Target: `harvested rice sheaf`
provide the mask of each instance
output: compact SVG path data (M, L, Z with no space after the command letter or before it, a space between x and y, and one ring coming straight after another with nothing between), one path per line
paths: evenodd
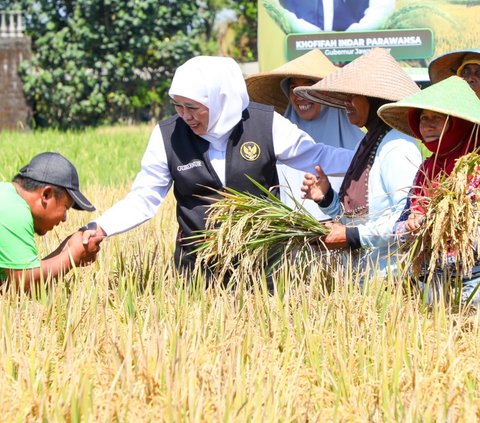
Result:
M413 272L417 277L421 273L426 273L427 280L431 280L435 269L439 267L444 268L454 266L456 274L468 275L479 257L479 252L477 248L479 241L479 212L480 198L479 194L480 180L480 155L474 152L464 156L457 160L455 167L451 174L437 182L431 192L424 221L415 240L409 247L408 255L413 263Z
M196 251L198 256L198 263L211 265L222 273L233 270L239 266L243 266L243 270L259 270L266 260L268 253L274 250L288 253L295 250L298 255L305 251L311 251L311 243L320 243L319 238L328 232L324 224L318 221L296 201L297 208L294 210L283 203L273 194L254 180L249 178L261 191L263 195L259 196L234 190L230 188L216 192L221 195L221 199L214 202L210 207L205 230L193 238L201 243Z

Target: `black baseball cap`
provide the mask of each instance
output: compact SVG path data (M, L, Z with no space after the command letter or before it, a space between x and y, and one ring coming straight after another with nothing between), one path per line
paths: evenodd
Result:
M19 170L19 175L36 181L61 187L67 191L74 201L73 208L78 210L93 211L96 209L92 204L79 190L79 181L78 174L73 164L59 153L51 152L45 152L37 155L31 160L29 164Z

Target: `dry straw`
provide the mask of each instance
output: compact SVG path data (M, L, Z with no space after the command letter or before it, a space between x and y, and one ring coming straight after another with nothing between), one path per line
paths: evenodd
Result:
M262 197L228 188L223 191L216 191L222 198L211 204L205 230L192 238L196 240L201 239L202 243L197 250L199 265L207 264L213 267L218 275L223 275L228 272L240 269L250 271L258 271L265 262L269 253L273 251L288 254L294 251L298 255L311 250L311 244L320 242L319 238L327 233L326 227L311 215L297 202L298 210L294 210L289 207L268 190L253 179L249 178L263 193Z

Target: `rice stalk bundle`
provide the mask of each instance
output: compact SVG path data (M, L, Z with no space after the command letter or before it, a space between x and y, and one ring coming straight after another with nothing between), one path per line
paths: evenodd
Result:
M249 178L256 187L262 192L262 196L258 196L248 193L240 192L228 187L223 191L215 191L222 197L213 202L210 207L206 224L206 229L193 237L201 243L196 250L198 259L197 263L210 266L218 270L223 274L228 271L233 271L241 267L243 271L259 271L273 250L278 257L280 252L288 254L295 250L297 256L311 250L311 243L320 243L320 237L326 234L328 230L325 225L318 221L295 200L298 209L293 209L283 203L272 193L253 179Z
M469 275L478 257L477 247L480 239L478 227L480 222L478 213L480 202L479 188L480 176L480 155L475 152L459 158L451 174L437 182L431 192L424 221L415 240L409 247L408 256L412 261L414 275L419 276L423 272L427 282L431 281L436 268L446 269L453 266L457 275Z

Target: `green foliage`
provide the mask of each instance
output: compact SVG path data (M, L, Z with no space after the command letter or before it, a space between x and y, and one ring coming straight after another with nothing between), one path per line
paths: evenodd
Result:
M29 162L34 155L46 151L57 151L64 155L74 163L79 173L81 185L89 184L103 186L120 186L124 184L130 185L139 168L140 163L151 129L150 125L142 125L138 126L127 126L90 128L78 131L39 130L25 133L0 131L0 143L2 150L0 157L0 180L9 181L18 171L22 167Z
M67 0L21 0L20 5L26 18L27 30L32 39L33 59L22 64L21 73L27 98L34 112L34 125L42 127L47 126L65 129L135 118L140 120L162 115L164 102L170 81L177 66L192 56L211 53L214 45L208 40L215 11L208 9L208 5L200 2L181 2L165 0Z
M231 50L232 57L240 61L255 61L257 58L257 32L258 10L258 4L257 0L243 0L245 1L234 2L232 5L233 10L237 12L238 20L233 25L233 29L235 33L234 44L232 51Z

